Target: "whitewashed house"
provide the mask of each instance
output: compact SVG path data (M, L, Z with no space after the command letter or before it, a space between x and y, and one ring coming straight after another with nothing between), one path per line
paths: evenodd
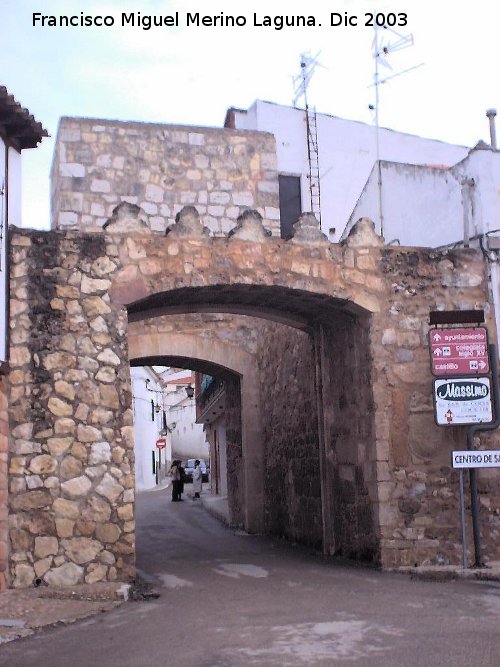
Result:
M322 230L333 243L341 239L347 223L377 160L377 134L373 125L317 113L313 130L317 141L319 177L321 196L321 212ZM240 129L258 130L270 132L276 137L277 162L280 190L280 207L282 234L285 238L290 235L292 226L302 211L310 211L308 143L306 129L306 114L304 110L258 100L247 110L231 108L226 113L225 126ZM434 168L451 167L467 157L469 148L416 136L389 129L379 128L379 154L381 160L413 165L420 165ZM427 245L425 239L432 226L424 228L421 223L421 242L416 245ZM379 232L378 208L374 208L370 216L378 225Z
M161 373L165 391L165 402L168 426L171 431L172 457L183 460L194 458L203 459L208 462L209 454L209 447L204 430L203 425L196 423L196 407L194 395L195 374L189 370L178 370L170 368Z
M149 366L130 368L131 376L134 423L135 474L137 491L152 489L164 481L170 467L172 458L171 435L164 425L165 406L163 400L163 385L160 376ZM158 448L156 444L158 440L165 440L165 448Z

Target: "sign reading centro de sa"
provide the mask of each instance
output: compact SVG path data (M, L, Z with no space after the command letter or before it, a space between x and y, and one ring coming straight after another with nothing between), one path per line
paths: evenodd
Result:
M489 364L487 330L483 327L471 327L469 328L455 328L431 329L429 333L432 372L435 377L447 377L455 375L486 375L490 369Z

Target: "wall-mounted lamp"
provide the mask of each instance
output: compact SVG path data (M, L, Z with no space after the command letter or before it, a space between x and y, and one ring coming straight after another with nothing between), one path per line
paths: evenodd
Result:
M190 383L185 389L186 393L188 398L193 398L194 394L194 388L193 388Z

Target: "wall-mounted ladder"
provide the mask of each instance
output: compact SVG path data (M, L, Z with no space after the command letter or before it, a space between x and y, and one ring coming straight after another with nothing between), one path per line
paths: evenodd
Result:
M294 107L302 96L304 100L308 167L308 172L307 176L310 198L310 210L321 224L321 202L319 161L317 117L315 108L310 108L308 103L307 92L308 85L313 75L315 68L318 64L318 54L313 57L307 54L302 54L300 63L301 69L301 74L293 78L295 96L293 101Z
M305 112L306 116L307 147L308 151L308 161L309 171L308 175L310 198L310 210L316 217L321 225L321 191L319 161L318 139L317 126L317 117L316 110L306 106Z

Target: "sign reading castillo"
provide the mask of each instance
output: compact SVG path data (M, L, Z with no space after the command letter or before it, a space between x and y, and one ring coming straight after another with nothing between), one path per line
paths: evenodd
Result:
M486 375L489 371L488 342L486 328L482 327L466 328L431 329L429 333L432 371L434 376L447 377L457 375Z

